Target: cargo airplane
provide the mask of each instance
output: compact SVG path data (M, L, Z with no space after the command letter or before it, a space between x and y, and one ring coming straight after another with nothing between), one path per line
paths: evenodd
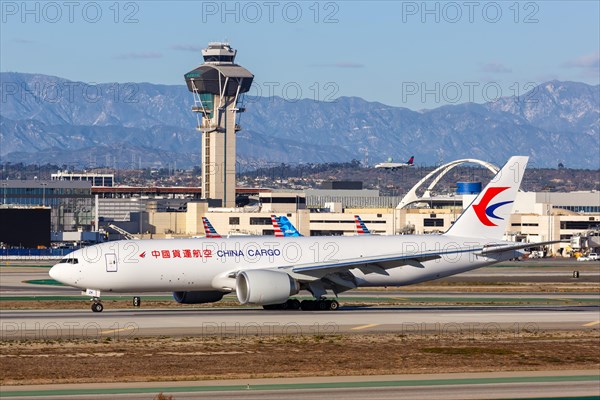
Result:
M480 194L443 235L362 235L338 237L238 237L214 239L130 240L103 243L74 251L50 269L50 277L65 284L83 289L93 300L92 311L102 312L101 292L172 292L177 302L187 304L217 302L226 294L235 292L240 304L262 305L266 308L338 309L338 301L324 297L329 293L336 294L358 287L401 286L442 278L517 257L523 254L525 248L542 244L507 242L502 240L528 158L517 156L511 158ZM301 302L289 298L302 290L310 292L315 299Z
M394 163L391 158L386 162L380 163L375 165L375 168L382 169L389 169L393 170L403 168L410 167L414 166L414 156L411 156L409 160L405 163Z

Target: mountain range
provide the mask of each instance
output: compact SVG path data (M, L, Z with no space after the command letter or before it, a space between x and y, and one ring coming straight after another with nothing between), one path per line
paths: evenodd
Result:
M307 99L289 101L280 97L245 97L246 112L240 116L241 131L237 134L239 169L250 169L271 164L338 162L368 158L370 165L391 157L402 162L414 155L418 164L433 164L461 158L477 158L501 165L511 155L530 155L531 164L538 167L556 167L559 162L570 168L600 169L600 87L576 82L548 81L517 97L503 97L496 101L482 104L466 103L419 111L367 101L357 97L341 97L329 103ZM5 72L0 74L0 162L74 164L80 167L109 166L134 167L188 167L199 164L200 133L195 130L196 121L191 109L194 100L184 85L161 85L146 83L118 83L89 84L46 75Z

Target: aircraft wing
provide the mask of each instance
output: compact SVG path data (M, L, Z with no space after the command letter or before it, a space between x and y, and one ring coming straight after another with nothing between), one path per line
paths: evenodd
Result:
M388 275L386 270L392 268L407 265L420 268L424 268L423 262L440 258L445 255L469 252L473 252L476 256L486 256L507 251L516 250L532 247L556 243L559 241L545 241L547 242L510 244L491 244L481 247L475 247L460 248L444 251L427 251L418 253L406 254L391 254L383 256L368 258L364 257L344 260L332 260L324 262L314 263L289 267L281 267L280 269L285 271L295 278L301 281L309 281L318 279L335 274L345 273L352 269L358 269L365 273L375 273Z
M288 267L280 267L279 269L284 271L291 275L292 277L301 281L313 281L332 274L341 273L345 273L352 269L358 269L365 273L375 273L388 275L386 270L404 265L409 265L420 268L424 268L422 262L440 258L444 255L466 252L472 252L479 249L469 248L462 248L445 251L434 251L409 254L393 254L375 257L363 257L351 259L327 261Z

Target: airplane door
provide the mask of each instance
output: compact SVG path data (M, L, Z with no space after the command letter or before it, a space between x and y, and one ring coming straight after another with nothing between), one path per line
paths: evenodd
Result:
M117 260L116 255L111 253L112 254L107 254L105 255L106 263L106 271L109 272L117 272L118 268Z

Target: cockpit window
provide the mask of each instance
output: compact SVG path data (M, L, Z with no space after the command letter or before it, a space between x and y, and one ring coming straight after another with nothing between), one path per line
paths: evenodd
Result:
M74 258L66 258L61 260L58 262L61 264L67 263L72 264L78 264L78 259Z

